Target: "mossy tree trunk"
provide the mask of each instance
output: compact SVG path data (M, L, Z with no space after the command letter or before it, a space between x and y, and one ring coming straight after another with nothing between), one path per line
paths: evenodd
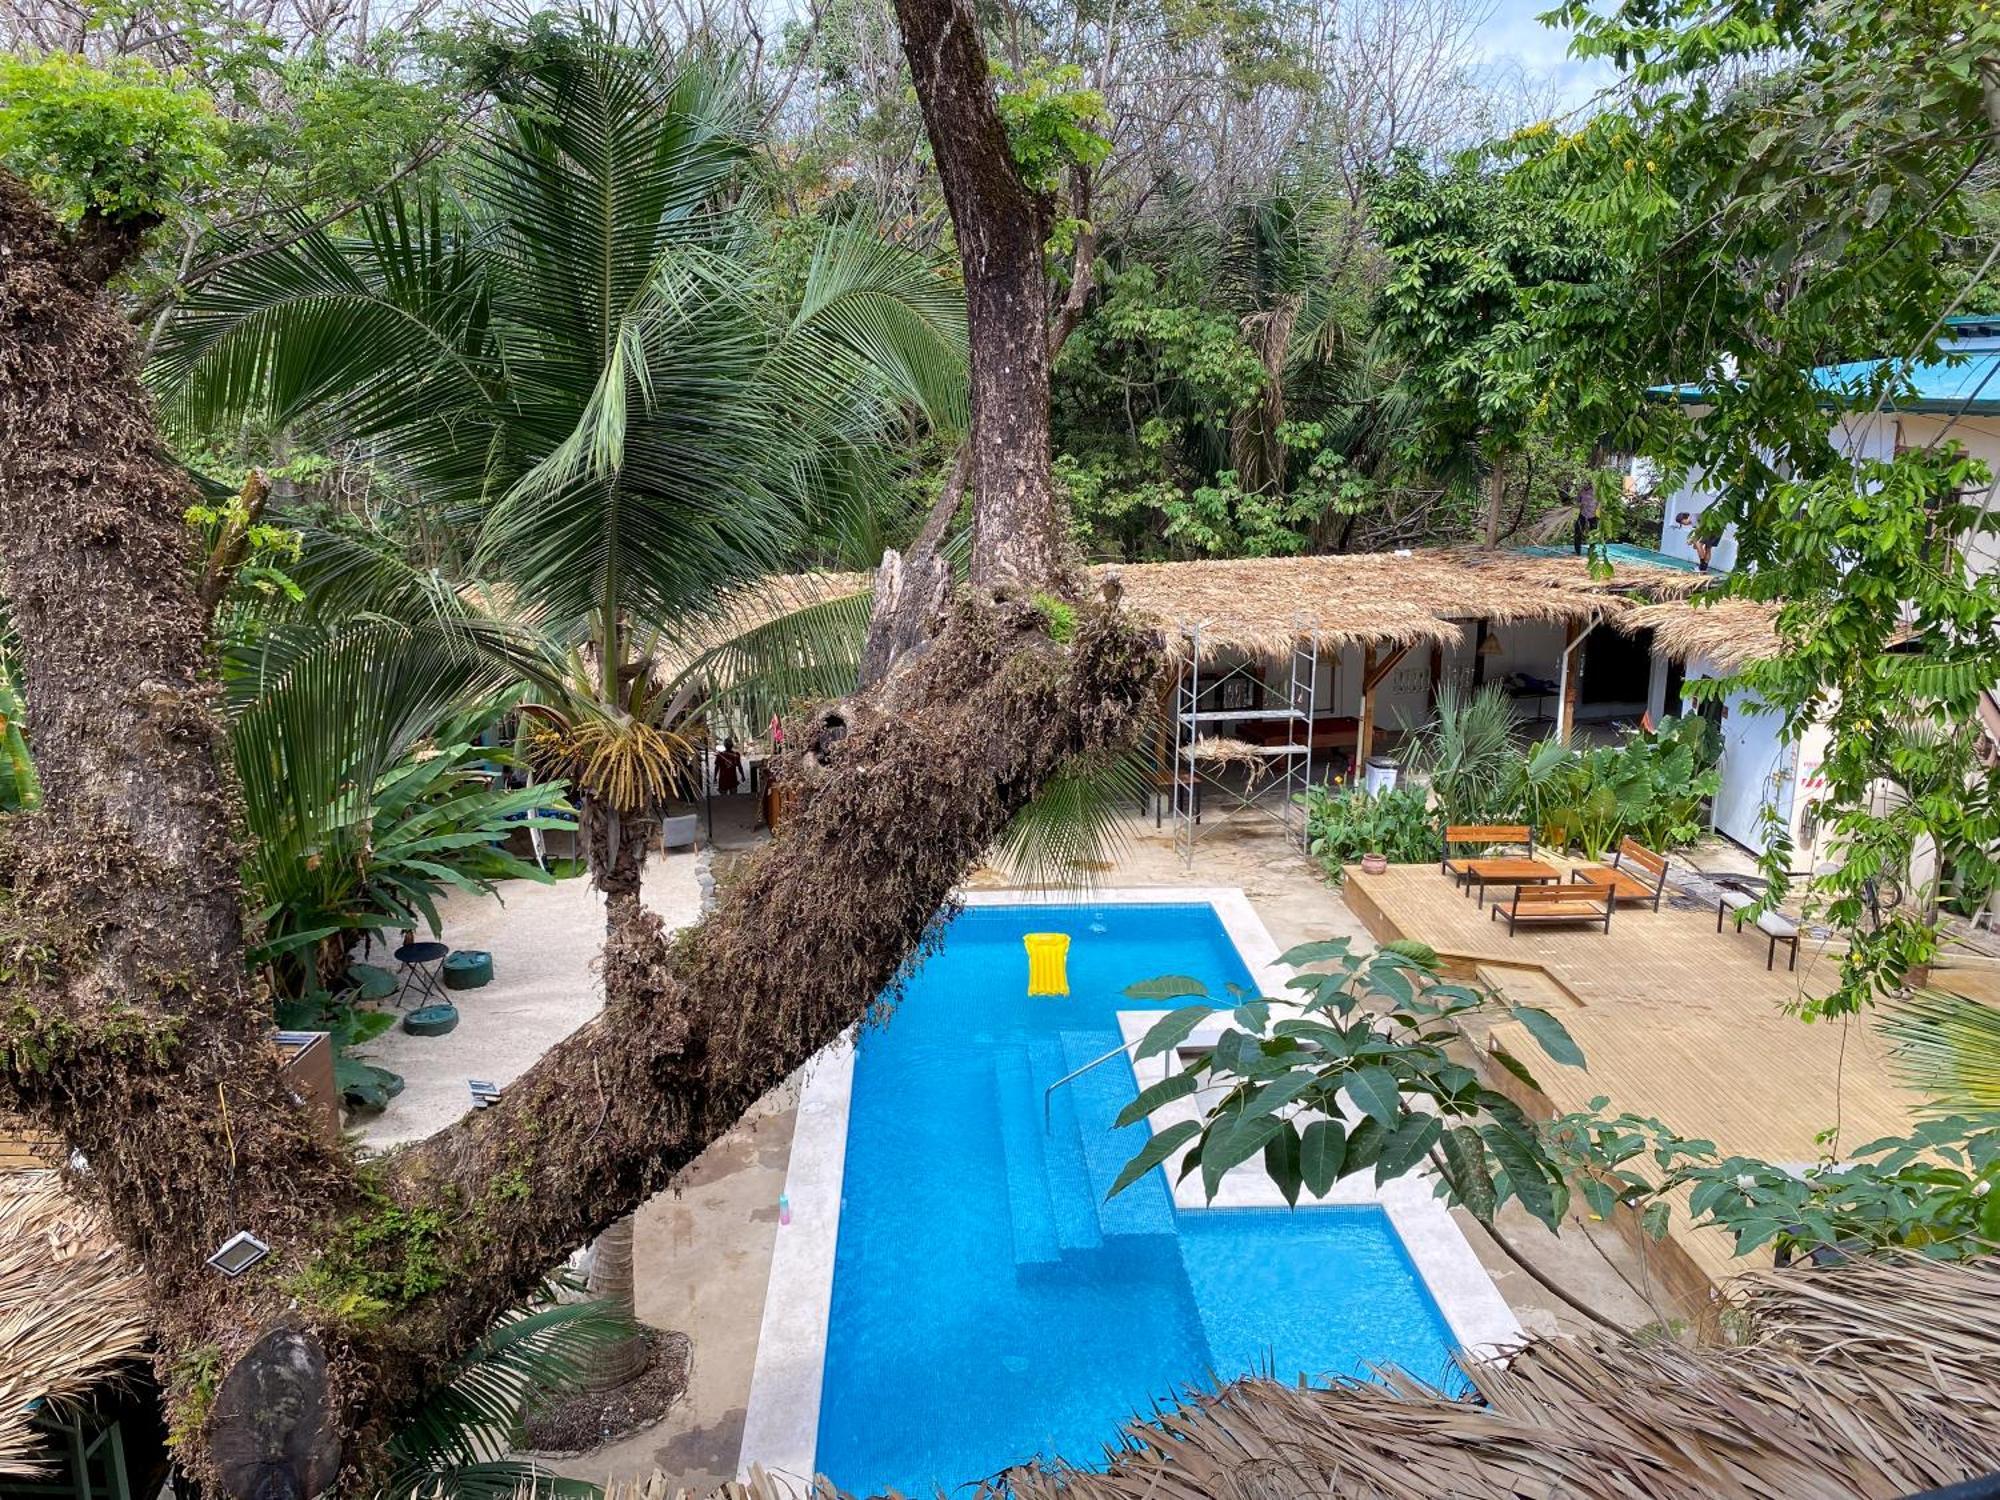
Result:
M779 773L798 793L783 834L747 862L714 915L673 937L614 875L603 967L607 1007L481 1111L363 1171L321 1141L279 1078L266 1001L245 979L243 920L223 729L208 666L184 478L158 442L130 336L101 289L119 258L67 239L18 183L0 173L0 569L21 642L31 737L46 774L43 806L0 827L6 949L0 968L0 1104L59 1132L89 1160L86 1188L149 1270L160 1334L157 1363L191 1472L216 1494L363 1492L387 1431L499 1314L530 1296L554 1264L642 1204L823 1045L867 1015L995 835L1068 757L1127 742L1148 710L1159 659L1112 603L1084 608L1074 640L1057 643L1025 594L1072 587L1048 473L1044 206L1012 169L970 8L953 0L898 0L913 67L966 259L974 342L974 593L934 600L923 651L896 654L863 695L792 724ZM204 1256L239 1228L269 1243L270 1257L234 1281L204 1267ZM638 868L621 837L609 869Z

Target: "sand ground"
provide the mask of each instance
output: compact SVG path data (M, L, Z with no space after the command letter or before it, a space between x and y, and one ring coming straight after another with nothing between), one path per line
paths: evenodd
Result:
M493 954L494 981L478 990L447 992L460 1013L459 1027L444 1037L422 1039L394 1027L353 1054L403 1075L406 1088L378 1116L350 1121L366 1147L378 1150L427 1136L453 1122L472 1106L466 1080L476 1078L505 1086L603 1007L603 987L596 968L604 933L603 901L586 877L578 875L547 886L528 880L504 880L493 897L454 893L441 905L442 939L456 949L485 949ZM682 851L648 861L642 895L672 929L691 923L700 912L693 853ZM393 960L372 959L393 969Z

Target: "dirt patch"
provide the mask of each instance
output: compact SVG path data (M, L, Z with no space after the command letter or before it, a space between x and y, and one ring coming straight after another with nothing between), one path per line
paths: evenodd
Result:
M686 1391L691 1367L691 1342L685 1333L648 1330L644 1336L648 1346L647 1365L634 1379L610 1391L570 1395L531 1409L523 1419L524 1449L537 1456L564 1457L582 1455L658 1422Z

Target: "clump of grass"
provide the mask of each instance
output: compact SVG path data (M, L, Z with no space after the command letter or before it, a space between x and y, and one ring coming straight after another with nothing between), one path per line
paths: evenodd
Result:
M1044 592L1036 592L1031 599L1033 606L1046 620L1051 639L1059 643L1068 643L1075 638L1077 619L1074 605Z

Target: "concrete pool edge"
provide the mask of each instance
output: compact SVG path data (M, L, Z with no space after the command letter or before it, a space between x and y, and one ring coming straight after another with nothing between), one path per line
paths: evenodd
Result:
M799 1478L809 1489L815 1455L838 1234L855 1054L854 1028L809 1061L798 1105L784 1191L792 1222L779 1224L773 1251L739 1453L739 1470L746 1478L752 1457L769 1473Z
M739 1477L748 1479L752 1464L809 1494L814 1474L855 1058L852 1029L810 1063L800 1101L785 1189L793 1222L779 1228L771 1267L738 1460ZM1428 1294L1460 1347L1474 1359L1520 1343L1525 1333L1444 1204L1435 1197L1428 1175L1384 1184L1345 1184L1326 1200L1381 1206ZM1291 970L1279 963L1280 948L1240 887L1119 887L1072 893L1005 889L960 892L965 907L1064 905L1208 905L1263 994L1282 997ZM1237 1207L1284 1207L1284 1199L1260 1172L1225 1178L1229 1195L1214 1211Z

